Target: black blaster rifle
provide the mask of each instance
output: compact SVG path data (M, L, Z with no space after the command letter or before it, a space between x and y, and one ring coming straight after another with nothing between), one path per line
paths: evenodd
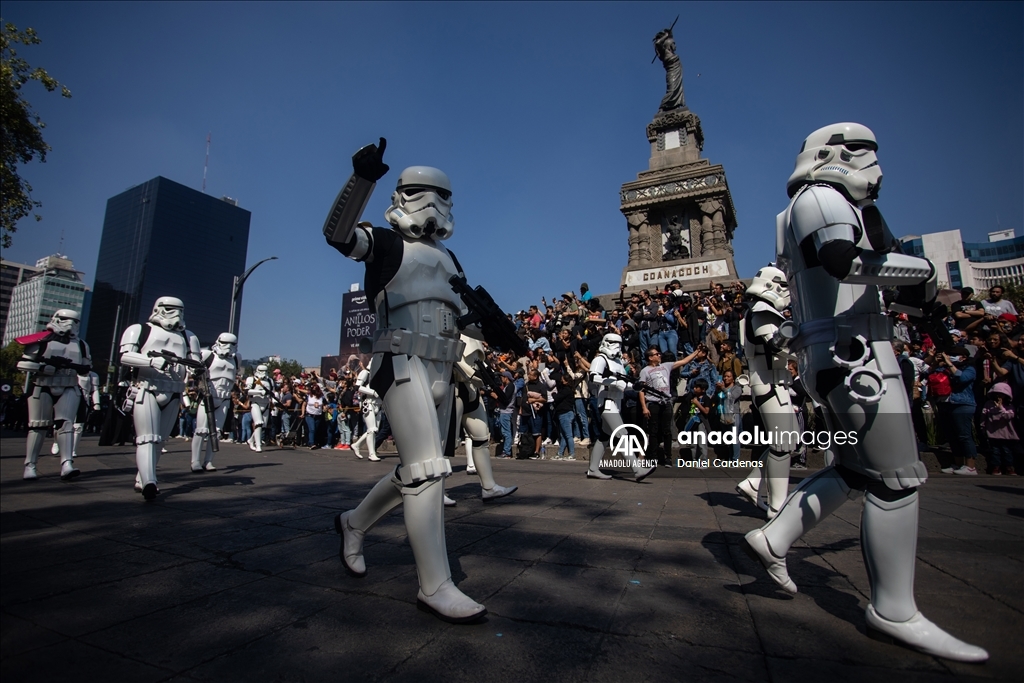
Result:
M460 330L479 322L486 342L493 347L503 351L511 351L521 356L527 355L529 349L525 342L519 337L514 326L490 295L481 285L474 288L469 287L466 277L455 275L448 279L453 291L460 295L469 312L465 315L459 317L456 322Z
M624 374L612 372L611 375L619 379L631 384L636 391L641 391L652 396L664 399L668 401L672 401L673 397L652 387L645 382L640 381Z
M39 360L40 365L48 365L58 369L67 368L74 369L79 374L86 374L92 370L91 365L76 363L70 359L60 356L53 357L44 357Z
M148 353L149 357L155 358L160 357L172 363L191 369L197 381L197 398L202 404L207 416L208 425L210 429L212 450L219 453L219 436L212 396L209 385L208 369L203 361L180 357L167 350L157 351L153 350Z
M489 368L484 361L478 359L475 364L478 375L492 391L500 397L504 395L504 388L498 378Z

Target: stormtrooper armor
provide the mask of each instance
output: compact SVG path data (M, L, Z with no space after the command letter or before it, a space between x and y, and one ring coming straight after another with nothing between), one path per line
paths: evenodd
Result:
M380 461L376 453L375 438L380 425L380 413L382 409L382 403L380 397L374 389L369 386L371 373L370 369L362 369L357 377L356 384L360 399L361 412L365 426L365 431L351 446L354 454L361 459L362 455L358 449L360 444L367 442L369 451L369 461ZM371 368L373 364L371 360Z
M138 470L136 486L146 500L153 500L159 492L157 484L156 469L162 447L172 430L187 377L187 368L173 359L198 361L201 357L198 338L185 328L182 301L173 297L159 297L156 302L148 322L144 325L136 324L125 329L120 342L121 364L135 369L133 421L135 428L136 458Z
M625 373L625 369L621 361L622 339L618 334L606 334L603 338L597 353L589 368L591 390L596 396L601 407L601 438L591 451L590 465L586 473L588 478L611 479L611 475L603 474L598 467L610 444L610 440L614 431L623 424L620 411L627 382L621 378ZM640 482L654 471L656 467L641 467L641 463L634 458L631 466L634 474L635 481Z
M878 285L895 285L924 309L935 296L935 269L928 260L898 253L895 242L874 202L882 179L874 153L878 146L871 131L860 124L842 123L817 130L806 139L789 184L790 205L777 218L778 265L788 274L794 320L800 331L788 346L797 356L801 376L811 397L823 405L831 430L857 433L857 442L833 446L835 464L802 481L770 523L745 535L744 548L764 565L772 579L790 593L798 590L787 572L785 555L794 542L848 499L863 492L865 498L861 526L861 543L870 583L871 597L866 616L869 629L933 655L961 661L985 661L986 651L958 640L921 615L913 598L918 522L918 487L924 483L928 473L918 457L910 411L899 368L891 348L892 326L882 309Z
M393 472L383 476L357 508L335 517L336 530L342 535L340 555L346 569L355 576L364 576L363 537L381 517L399 504L404 504L405 522L419 580L418 603L444 620L459 623L477 621L487 610L460 591L452 581L444 535L443 478L452 472L445 454L454 438L452 365L462 357L463 348L456 322L463 306L447 280L462 271L452 254L439 242L452 234L450 182L440 170L416 166L403 172L386 215L392 230L357 222L374 183L389 170L381 158L386 143L382 138L379 145L364 146L353 158L354 176L334 204L323 231L328 243L348 257L366 264L365 290L376 306L379 328L373 338L369 387L380 396L389 419L401 463Z
M777 268L769 266L759 270L746 291L752 302L740 328L740 340L748 361L748 376L753 408L760 417L764 429L773 435L773 443L768 447L764 478L760 468L754 468L736 488L756 505L761 506L760 488L767 486L767 502L765 506L768 518L774 518L787 497L791 454L797 445L795 439L799 429L789 391L792 377L787 367L788 354L786 333L792 325L787 325L782 313L790 304L788 285L785 273Z
M455 365L454 374L457 381L456 408L456 422L466 434L467 472L471 468L479 477L482 489L481 498L485 503L511 494L517 490L518 486L504 487L495 483L488 445L490 437L487 422L486 408L480 397L480 390L484 388L485 382L481 376L477 363L485 363L484 343L463 334L462 339L465 349L459 362Z
M74 443L74 424L81 400L79 376L89 374L91 361L88 345L78 338L80 315L71 309L60 309L55 312L47 326L47 331L17 339L27 348L17 365L18 369L32 375L28 401L29 417L29 432L26 443L24 479L33 480L37 478L37 462L47 430L52 426L55 430L55 440L62 458L61 479L67 481L81 474L73 465Z
M202 350L202 360L208 371L208 382L214 414L213 418L207 414L205 402L200 403L197 413L196 428L192 442L192 455L191 468L192 472L216 471L216 467L212 464L213 454L213 440L225 426L228 412L231 407L230 396L237 374L238 360L236 355L237 343L236 335L229 333L222 333L210 349Z
M257 366L254 375L247 378L245 387L251 404L250 411L252 419L252 434L248 441L249 448L256 452L262 452L263 432L265 421L273 394L273 385L267 373L268 367L262 364Z

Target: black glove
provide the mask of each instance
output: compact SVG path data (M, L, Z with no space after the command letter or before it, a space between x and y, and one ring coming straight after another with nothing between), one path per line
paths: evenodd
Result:
M378 145L370 144L357 151L353 157L353 168L356 175L371 182L375 182L385 175L389 170L389 166L383 162L382 158L386 147L386 139L381 137Z

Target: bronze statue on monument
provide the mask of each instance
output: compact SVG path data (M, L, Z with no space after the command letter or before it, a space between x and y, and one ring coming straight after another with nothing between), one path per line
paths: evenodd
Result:
M672 31L679 18L678 14L671 26L658 32L653 40L656 55L654 59L660 59L666 71L666 92L659 107L660 113L686 107L683 90L681 61L676 53L676 45Z
M629 252L621 283L629 291L658 288L678 279L685 289L706 289L711 281L732 281L737 279L731 242L736 225L735 209L723 167L702 157L704 138L700 118L686 106L683 87L682 66L673 32L679 17L670 26L657 32L653 40L655 59L660 59L666 71L666 90L654 118L645 130L652 149L648 169L637 174L637 179L622 186L620 193L620 209L626 218Z

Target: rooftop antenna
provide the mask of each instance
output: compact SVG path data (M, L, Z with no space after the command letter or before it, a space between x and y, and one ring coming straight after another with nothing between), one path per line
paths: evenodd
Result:
M58 248L57 253L59 255L63 255L64 228L62 230Z
M211 141L211 136L212 132L209 132L206 141L206 154L205 159L202 186L202 191L205 195L206 189L206 183L208 166L210 145Z

